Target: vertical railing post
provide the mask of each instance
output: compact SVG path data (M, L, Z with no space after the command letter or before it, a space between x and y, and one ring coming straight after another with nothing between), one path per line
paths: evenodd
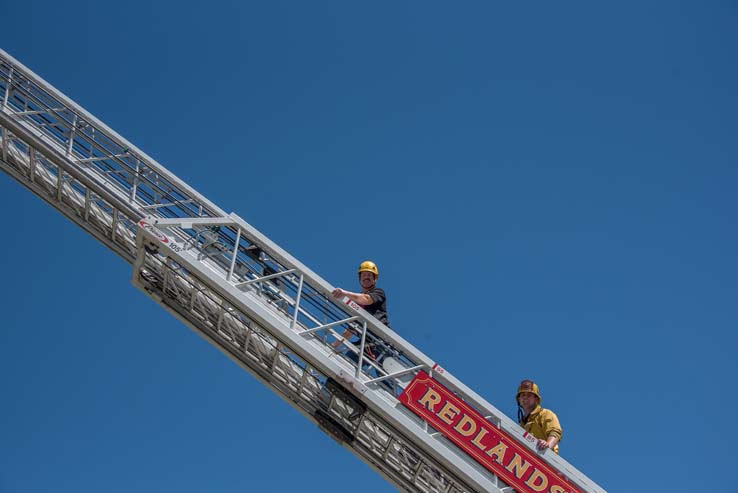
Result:
M90 145L89 147L88 158L92 158L94 153L94 149L96 141L96 137L95 128L94 126L90 126Z
M234 271L235 265L237 258L238 250L241 234L241 228L239 227L237 231L237 235L235 241L233 254L227 276L226 281L230 282Z
M291 324L291 329L294 330L297 323L298 316L302 290L303 286L304 277L302 273L300 275L297 293L295 301L293 317Z
M67 156L71 156L72 152L74 138L76 134L76 130L78 117L76 113L73 116L72 124L71 126L69 140L66 152Z
M31 183L34 183L35 179L36 159L36 151L34 147L29 147L29 166L28 177Z
M112 225L111 232L111 238L114 242L116 240L116 236L118 227L119 217L119 212L117 208L113 211Z
M87 187L85 193L85 199L84 216L84 220L87 221L89 220L90 209L92 204L91 203L91 191L89 187Z
M132 204L135 203L135 197L137 192L137 188L139 181L140 166L140 162L137 158L136 162L136 166L132 187L130 197L130 201Z
M10 68L9 72L7 81L8 80L5 92L3 99L3 104L2 108L6 110L12 85L13 71L13 67L10 67Z
M64 180L64 172L62 167L58 165L57 182L56 198L59 203L63 202L62 201L62 195Z
M7 162L8 160L8 144L9 146L8 139L9 132L6 127L2 127L2 152L3 160Z
M26 80L25 84L26 88L26 93L23 98L23 112L28 111L29 105L29 96L31 95L32 91L32 84L30 80Z
M366 342L367 325L366 320L364 320L362 330L360 347L359 351L357 368L355 376L357 379L360 377L363 360L364 350Z

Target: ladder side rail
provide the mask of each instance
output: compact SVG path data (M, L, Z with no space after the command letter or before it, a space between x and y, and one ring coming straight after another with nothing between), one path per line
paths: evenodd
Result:
M77 207L70 207L66 200L63 204L58 202L44 187L37 182L32 182L23 175L12 162L8 162L0 158L0 168L35 195L56 209L66 217L104 245L128 263L132 263L135 253L134 242L129 239L135 237L135 227L131 229L130 225L135 225L136 221L122 221L115 227L119 232L116 236L116 240L111 239L111 230L101 230L101 224L106 223L103 213L99 210L90 214L98 216L98 220L93 224L89 219L85 219Z
M33 126L48 129L46 132L49 137L66 147L66 155L72 159L73 152L87 158L79 158L76 162L86 162L94 160L93 149L96 144L94 137L90 142L75 137L79 134L83 135L85 129L91 128L94 135L94 129L70 109L63 107L30 79L25 78L22 73L11 68L7 71L3 71L0 65L0 75L5 75L0 81L0 87L5 95L3 109L26 121ZM12 93L13 98L7 97ZM102 155L97 153L97 158Z
M98 194L108 198L112 201L122 202L130 202L125 194L110 186L110 177L86 169L82 169L69 159L64 150L63 143L36 127L26 119L20 118L6 107L0 111L5 126L11 129L16 136L23 136L25 141L57 164L63 163L62 167L64 171L78 179L82 176L86 176L91 180L96 182ZM142 213L138 212L134 215L141 217Z
M48 135L31 127L26 122L7 114L4 110L0 112L0 120L3 157L3 168L8 174L55 208L126 260L131 262L135 246L133 240L136 226L143 214L129 199L110 186L106 177L80 170L65 154L59 142L49 139ZM51 197L51 189L56 190L55 197Z
M8 150L1 161L0 168L33 193L59 211L125 260L131 262L135 252L136 211L130 208L126 203L114 200L110 201L107 193L96 182L72 169L68 173L65 161L51 152L47 156L41 152L47 150L43 142L37 142L29 135L19 136L12 120L8 122L0 112L0 128L2 128L2 148Z
M61 170L69 175L99 195L104 197L118 209L125 212L132 219L136 219L144 216L139 211L123 198L110 193L110 189L93 176L82 172L74 166L70 165L69 161L47 142L30 132L14 119L9 117L3 112L0 111L0 124L22 140L31 147L42 153L43 157L54 163Z
M11 67L14 77L21 75L40 88L55 101L59 102L61 106L68 109L80 117L84 121L96 128L98 135L104 135L118 146L122 150L126 149L147 168L157 175L164 182L179 190L182 195L192 199L202 206L203 211L212 216L221 216L226 215L222 210L156 161L74 102L6 52L0 48L0 62L4 62ZM9 85L5 91L11 91Z
M106 187L91 177L69 166L67 161L47 143L26 132L22 126L0 111L0 125L3 129L3 148L11 150L3 168L14 178L48 203L59 210L98 239L123 257L129 260L135 248L132 241L139 213L123 200L109 193ZM22 164L25 159L28 163ZM11 137L15 140L10 142Z
M98 190L104 196L112 196L117 195L119 199L127 199L132 202L132 198L138 198L140 199L146 191L145 181L134 179L126 181L123 177L123 183L131 182L134 187L138 186L138 196L136 197L135 188L133 193L126 192L124 188L120 186L121 182L121 177L115 182L110 179L122 174L117 170L104 171L102 175L94 170L90 169L80 169L69 155L69 151L72 146L68 146L65 153L63 148L64 142L52 135L49 138L49 134L36 127L26 119L22 119L14 118L19 124L13 128L16 134L33 135L37 137L37 141L44 141L49 145L44 148L44 152L48 153L51 147L56 148L57 152L57 156L68 161L64 167L68 171L78 169L80 173L75 173L75 177L83 173L94 178L105 187L105 191ZM9 118L17 116L17 113L6 114L7 106L3 108L3 113ZM180 214L188 213L192 213L192 211L185 211ZM144 213L139 213L135 215L141 217ZM162 192L161 197L168 196ZM150 199L148 203L154 202ZM138 222L133 219L133 223ZM70 145L73 141L69 140ZM77 139L78 143L81 137ZM147 208L144 205L142 209Z
M202 213L201 208L187 208L194 200L185 196L176 188L158 179L157 175L143 165L126 149L117 148L111 151L101 146L100 137L104 135L69 111L50 107L28 111L20 111L29 108L42 108L43 102L35 99L31 93L23 89L24 83L14 91L13 104L4 105L4 109L43 133L66 150L65 154L73 163L82 169L95 170L99 174L107 177L111 184L125 191L131 190L131 196L135 198L136 194L133 186L137 187L143 203L149 208L175 205L183 209L182 215L188 216ZM12 88L10 80L7 85ZM154 180L148 177L153 174ZM108 141L114 146L114 141ZM149 195L143 195L147 190Z

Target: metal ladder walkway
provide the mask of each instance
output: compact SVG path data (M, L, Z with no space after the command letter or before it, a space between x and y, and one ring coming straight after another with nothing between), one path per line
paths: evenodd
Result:
M514 439L519 447L539 456L544 466L569 482L571 492L604 493L603 489L554 453L538 454L517 424L465 386L420 351L351 302L342 303L331 297L332 286L236 215L226 213L6 53L0 49L0 168L132 265L132 283L263 383L402 491L450 493L527 491L525 486L511 486L503 470L501 475L485 467L397 400L412 377L424 371L495 427ZM367 356L366 346L382 347L389 356L383 364ZM355 345L339 336L348 328L360 337ZM544 491L530 481L529 491Z

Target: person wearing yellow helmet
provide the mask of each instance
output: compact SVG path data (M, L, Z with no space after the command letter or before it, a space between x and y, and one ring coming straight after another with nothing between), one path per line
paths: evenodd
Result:
M342 299L346 297L358 304L371 315L388 327L387 303L385 291L377 287L376 284L379 274L378 268L374 262L367 260L360 264L358 271L358 277L361 288L361 292L353 292L338 288L334 289L332 293L333 297L337 299ZM372 348L372 344L368 344L365 349L370 358L381 361L386 354L385 350L381 348ZM355 334L350 330L346 330L342 335L345 340ZM338 348L343 343L340 339L333 343L334 347Z
M386 303L386 295L383 289L376 287L376 284L379 274L378 268L374 262L368 260L361 263L358 270L358 276L361 289L360 293L352 292L339 288L334 289L332 294L335 298L340 299L347 297L359 305L378 320L389 327Z
M516 399L518 406L518 422L525 430L537 439L537 446L538 450L553 449L554 453L559 453L558 443L560 442L562 435L562 429L557 416L553 411L541 407L541 396L537 384L531 380L526 379L521 382L516 395Z

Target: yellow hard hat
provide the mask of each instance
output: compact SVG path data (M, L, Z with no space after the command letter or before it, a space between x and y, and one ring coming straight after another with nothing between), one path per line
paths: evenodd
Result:
M541 397L540 392L537 384L531 380L526 379L521 382L518 388L516 396L516 400L517 402L521 393L526 392L534 394L539 400L540 405Z
M377 278L379 274L377 266L374 262L367 260L360 264L358 271L358 275L362 272L369 272L373 273Z

